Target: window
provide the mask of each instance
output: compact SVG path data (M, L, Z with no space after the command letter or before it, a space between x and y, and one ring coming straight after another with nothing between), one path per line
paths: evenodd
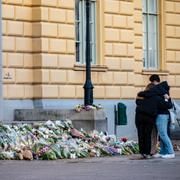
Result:
M86 42L86 0L76 0L75 3L75 16L76 34L76 62L83 64L85 64L86 60L85 56ZM89 33L90 39L90 55L91 63L95 64L96 62L96 1L94 0L90 0L90 35Z
M144 68L150 70L157 70L159 67L159 55L158 51L159 51L158 32L158 15L159 17L158 10L158 0L143 0L143 58Z

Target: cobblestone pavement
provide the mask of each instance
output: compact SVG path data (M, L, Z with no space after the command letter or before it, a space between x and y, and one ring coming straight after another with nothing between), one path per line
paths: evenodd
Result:
M81 159L68 160L46 161L0 161L0 179L3 180L180 180L180 152L176 152L176 158L172 159L163 159L161 158L145 160L131 160L138 155L125 156L121 156L101 158Z

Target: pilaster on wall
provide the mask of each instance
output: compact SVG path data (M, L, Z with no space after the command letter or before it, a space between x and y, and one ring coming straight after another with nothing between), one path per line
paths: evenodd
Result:
M68 70L72 70L75 62L75 44L74 40L75 38L74 15L74 0L20 0L4 0L2 5L3 13L2 11L3 22L2 20L3 28L3 67L4 97L7 99L16 99L49 98L54 98L68 96L61 91L62 84L68 85L67 80L71 78L70 74ZM77 86L72 94L70 94L69 98L73 97L79 86ZM52 88L52 92L48 91ZM56 92L56 97L53 93Z
M3 118L3 90L2 92L3 88L2 75L3 66L2 68L2 36L0 38L0 118L2 122ZM2 19L1 14L2 16L2 4L0 4L0 19ZM2 20L0 23L0 34L2 35Z
M135 81L135 85L137 90L141 90L142 87L148 82L147 77L142 75L143 65L143 33L142 16L142 0L135 0L134 3L134 18L135 30L134 28L135 36L135 64L134 68L135 76L134 78L138 81Z
M65 0L54 1L45 0L43 1L33 1L33 11L32 19L33 23L32 25L33 33L33 49L34 55L33 59L34 73L34 77L36 77L34 80L34 98L51 98L49 99L58 98L75 98L76 88L75 86L68 85L67 81L70 82L70 78L72 73L71 70L73 69L75 61L75 38L74 15L74 1L72 0L65 1ZM79 76L75 75L74 78Z
M109 75L111 72L113 77L111 83L113 84L106 85L105 92L105 98L135 98L134 78L135 50L135 45L134 40L135 42L134 23L134 15L135 11L134 6L134 0L125 1L121 0L118 1L114 0L104 0L104 19L105 43L104 41L105 47L104 51L105 55L105 65L108 67ZM108 93L112 90L113 93Z
M179 18L180 20L180 2L175 0L169 1L166 0L165 5L165 41L166 45L165 49L166 61L166 67L169 72L170 72L168 77L167 78L168 81L171 86L171 97L179 99L180 97L179 91L180 85L180 23Z
M72 86L71 79L72 70L74 66L75 60L75 38L74 15L74 0L67 0L69 1L61 0L58 1L54 0L45 0L41 1L33 1L32 17L33 51L34 52L33 57L34 77L38 77L34 79L34 98L73 98L77 97L77 93L76 93L78 86ZM77 75L77 79L73 82L76 84L79 84ZM85 76L83 73L81 77Z
M33 1L29 0L2 0L2 32L3 36L2 45L3 69L3 76L2 74L3 82L3 97L6 99L28 99L33 98L33 85L32 87L33 79L33 68L32 51L33 53L32 44L32 8L31 6Z

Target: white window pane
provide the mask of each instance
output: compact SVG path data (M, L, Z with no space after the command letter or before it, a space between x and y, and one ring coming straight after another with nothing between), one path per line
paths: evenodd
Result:
M146 69L148 66L147 64L148 54L146 50L144 50L143 53L143 64Z
M154 63L153 62L153 57L154 57L152 48L149 48L149 53L148 51L149 57L149 68L152 68Z
M80 47L79 43L76 43L76 61L79 62L80 60Z
M154 51L155 57L155 68L158 68L158 64L159 66L158 61L158 51Z
M157 56L158 45L157 36L157 27L156 25L157 17L153 15L152 15L150 16L149 17L149 30L148 35L149 39L148 44L149 55L149 59L150 63L149 61L150 68L157 68L157 59L158 61Z
M147 33L143 33L143 49L147 49Z
M147 36L148 38L147 33L147 20L146 22L147 15L144 15L143 18L143 66L147 68Z
M158 67L158 54L156 50L154 50L153 52L154 58L153 56L154 61L152 62L154 62L153 67L156 68Z
M148 50L152 50L153 48L153 41L154 43L153 35L149 33L148 35L149 39L148 44Z
M79 33L79 29L78 31L79 27L79 24L81 23L77 22L76 22L75 26L76 32L76 41L79 41L80 40Z
M147 19L146 21L147 15L143 15L143 31L144 33L147 32Z
M154 34L154 48L157 52L159 50L158 47L158 35L156 34Z
M157 59L154 58L154 54L155 46L154 48L155 42L155 40L153 34L149 34L149 42L148 47L149 57L150 67L153 67L155 63L153 62Z
M148 20L149 18L149 23L148 21L149 25L149 31L152 33L157 33L157 16L151 15L150 14Z
M157 39L155 38L157 38L156 34L152 33L149 33L148 36L148 45L149 49L158 49L156 48L157 46Z
M142 0L142 9L144 13L147 12L147 2L146 4L147 0Z
M91 14L91 25L90 23L91 27L91 46L92 60L91 58L92 63L95 63L96 61L96 23L95 25L96 19L95 21L96 13L96 9L95 2L91 2L90 10Z
M86 61L86 56L85 58L86 54L86 51L85 53L86 47L86 2L84 0L80 0L81 12L81 17L82 21L80 29L81 41L81 49L80 47L81 54L80 61L83 65Z
M81 63L85 63L86 61L86 21L86 0L76 0L75 3L75 7L76 11L75 15L76 21L76 61ZM96 22L95 24L96 20L95 17L96 17L95 13L96 11L95 2L96 1L92 0L90 2L90 17L89 15L90 21L90 35L89 33L90 39L90 56L93 62L95 62L96 58Z
M82 21L80 28L80 39L81 39L80 43L81 41L80 46L80 61L82 64L85 63L86 60L85 57L86 41L86 30L85 32L86 28L86 5L84 0L80 0L81 14L80 12L81 23Z
M153 49L156 50L157 50L157 35L156 34L152 34L153 44Z
M79 20L79 0L76 0L75 3L75 10L76 8L75 13L75 19L78 20Z
M153 16L148 16L148 18L149 30L148 29L149 33L153 33L154 31L154 25L153 27L154 23L154 19Z
M151 13L157 13L157 0L148 0L148 12Z
M79 62L80 60L80 35L79 37L80 33L79 31L80 27L80 15L79 17L80 11L79 0L76 0L75 3L75 25L76 39L76 61Z
M157 14L157 0L144 0L143 3L144 3L143 6L147 8L147 12L143 14L143 62L144 68L149 69L157 69L158 67L158 34L157 17L158 19L156 12Z

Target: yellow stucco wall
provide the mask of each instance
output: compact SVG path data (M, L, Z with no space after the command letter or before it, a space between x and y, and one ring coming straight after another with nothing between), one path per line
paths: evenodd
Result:
M75 58L75 49L74 0L2 0L3 50L3 81L4 99L11 99L48 98L83 98L84 91L82 87L85 80L85 74L84 67L76 65ZM143 54L142 49L142 7L141 0L103 0L105 1L97 0L98 12L97 10L98 53L97 66L92 68L92 80L94 84L94 98L108 99L123 98L131 99L136 96L136 92L142 89L147 84L149 75L154 72L144 72L142 58ZM161 70L158 72L161 76L162 80L167 80L171 86L171 93L173 98L180 98L180 15L180 2L173 0L161 0L161 11L160 28L162 33L160 37L161 45Z

